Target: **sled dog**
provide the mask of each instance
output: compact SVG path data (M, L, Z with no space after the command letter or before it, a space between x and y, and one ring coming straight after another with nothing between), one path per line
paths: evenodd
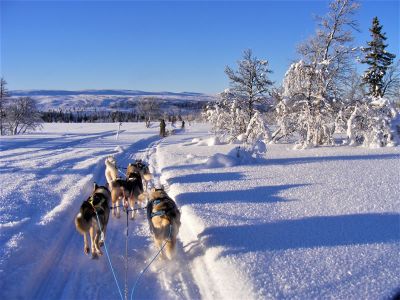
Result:
M140 175L142 179L145 183L146 189L147 191L147 187L148 183L152 178L152 176L150 172L148 164L144 161L140 159L137 159L134 164L132 164L136 170Z
M112 156L108 156L105 161L106 168L105 170L105 174L109 189L111 187L111 183L112 181L117 179L118 175L118 171L116 165L116 159Z
M150 193L150 200L147 207L147 217L154 241L157 247L161 248L164 242L166 242L164 250L166 252L161 254L164 259L165 255L170 261L173 258L176 252L176 243L177 237L181 223L180 222L180 212L175 203L166 193L163 188L157 189L153 187Z
M87 233L90 232L92 258L98 258L98 256L103 254L100 248L104 243L105 237L110 211L109 204L111 196L107 187L103 186L98 186L95 182L92 194L82 204L79 212L75 218L75 224L77 231L83 235L84 241L84 253L89 254L89 247L87 237Z
M125 206L128 200L129 191L127 187L127 181L119 177L112 181L110 186L111 188L111 207L113 210L113 215L117 217L118 218L120 218L120 199L122 205Z
M127 195L130 207L132 211L131 215L131 219L134 219L136 214L135 203L139 204L144 204L146 197L143 190L143 185L141 173L140 169L138 168L136 164L132 164L130 163L127 168L126 177L126 189L128 193Z

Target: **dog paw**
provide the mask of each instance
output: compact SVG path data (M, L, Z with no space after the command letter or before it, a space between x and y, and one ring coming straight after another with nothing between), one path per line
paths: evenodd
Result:
M120 214L118 214L115 216L119 219L121 217Z
M98 256L102 256L103 254L104 253L100 250L96 251L96 252Z
M97 253L93 252L91 258L94 259L98 259L99 257Z
M99 241L99 246L102 247L103 247L104 243L104 241L102 240Z
M88 247L84 247L84 252L86 255L89 254L90 248Z

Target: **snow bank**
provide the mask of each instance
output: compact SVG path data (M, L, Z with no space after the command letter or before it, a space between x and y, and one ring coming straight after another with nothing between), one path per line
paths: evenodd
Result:
M265 142L260 141L255 145L254 150L250 152L239 146L232 149L226 154L217 153L208 158L206 162L205 161L205 166L209 168L232 167L238 165L265 163L264 155L258 158L254 151L258 154L262 153L265 154L266 150Z
M207 145L210 146L220 145L221 144L220 139L216 136L212 136L214 137L210 137L207 141Z
M208 168L230 167L234 166L238 164L238 160L234 157L229 155L225 155L220 153L216 153L207 160L205 164Z
M268 146L268 159L258 164L239 164L236 145L221 145L210 147L199 147L195 144L177 148L183 141L205 135L208 131L200 127L179 137L170 137L156 150L162 179L182 210L182 224L180 236L186 256L191 258L188 264L203 299L274 299L289 298L312 299L322 298L361 299L392 298L398 287L400 262L398 258L400 239L398 229L400 225L399 206L398 174L400 155L398 147L374 149L347 147L323 147L300 151L291 151L291 145L281 144ZM196 157L190 160L184 159L194 153Z

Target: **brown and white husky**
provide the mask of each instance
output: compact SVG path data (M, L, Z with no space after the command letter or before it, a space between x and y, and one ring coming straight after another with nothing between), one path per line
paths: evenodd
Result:
M147 216L151 232L152 232L154 241L157 247L161 248L164 242L166 243L162 257L166 257L170 260L173 258L176 252L176 247L177 237L181 223L180 218L181 214L176 204L166 193L163 188L160 189L152 188L149 194L150 200L147 207Z
M79 212L75 218L75 224L77 231L83 235L84 241L84 253L89 254L89 247L87 237L87 233L89 233L91 241L91 246L92 258L98 258L98 256L103 254L100 248L104 245L106 231L110 212L109 204L111 197L110 191L104 186L99 186L94 182L94 188L92 193L82 204Z

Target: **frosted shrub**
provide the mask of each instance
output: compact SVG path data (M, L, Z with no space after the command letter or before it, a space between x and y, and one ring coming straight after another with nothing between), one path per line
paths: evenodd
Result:
M352 113L347 122L347 133L349 145L363 145L369 147L382 147L395 144L397 140L397 132L393 130L392 121L397 115L397 113L388 100L384 98L369 98L366 102L356 104Z
M266 145L270 140L270 133L264 118L259 112L255 112L247 127L246 132L244 136L244 149L249 152L256 157L260 157L264 155L267 149Z
M256 110L247 125L246 122L247 112L241 108L238 101L234 100L228 101L226 96L229 91L224 91L221 101L207 108L204 114L205 119L212 124L212 132L216 135L218 142L225 142L238 144L242 145L237 148L238 154L241 158L246 157L245 161L247 162L249 157L262 157L267 150L266 145L271 139L269 130L264 116Z
M236 141L238 137L246 131L246 123L245 121L246 115L245 111L241 109L238 100L234 99L232 94L229 90L225 90L220 96L221 97L220 101L211 106L208 106L204 114L205 119L212 124L212 130L215 135L218 136L220 141L231 143Z

